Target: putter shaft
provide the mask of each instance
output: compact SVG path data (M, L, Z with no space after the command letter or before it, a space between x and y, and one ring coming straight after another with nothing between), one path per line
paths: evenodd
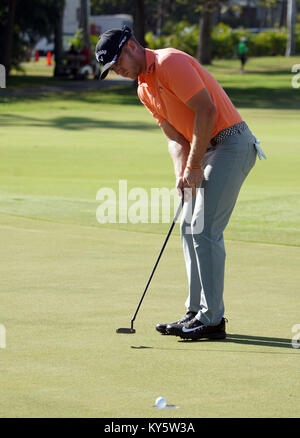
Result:
M134 322L145 295L153 276L158 264L166 245L179 216L183 207L184 203L184 198L182 198L178 207L175 215L167 235L163 245L150 276L144 291L138 305L136 310L131 320L131 330L134 330L133 327Z

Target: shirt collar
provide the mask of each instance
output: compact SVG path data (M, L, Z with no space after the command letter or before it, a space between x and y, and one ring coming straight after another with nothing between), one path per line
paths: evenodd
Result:
M146 72L138 76L139 83L141 83L145 81L147 75L152 73L154 71L155 65L155 51L150 49L145 48L146 66Z
M152 50L145 48L146 64L146 74L150 74L153 72L155 65L155 54L154 50Z

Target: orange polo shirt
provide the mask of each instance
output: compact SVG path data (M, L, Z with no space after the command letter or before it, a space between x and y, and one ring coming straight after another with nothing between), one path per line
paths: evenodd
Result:
M242 121L242 119L229 98L223 89L210 73L191 56L181 51L171 48L156 50L145 49L146 53L146 74L138 76L138 95L141 101L149 110L160 125L165 119L191 143L194 129L194 113L186 104L187 101L203 88L206 88L216 108L216 119L212 137L222 130L237 123Z

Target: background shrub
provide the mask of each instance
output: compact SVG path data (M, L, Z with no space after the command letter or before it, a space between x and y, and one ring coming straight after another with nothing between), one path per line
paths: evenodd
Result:
M246 43L249 49L248 56L272 56L285 54L287 39L287 29L283 28L276 30L269 30L254 34L245 29L232 29L230 26L220 23L212 29L212 52L213 58L231 58L237 56L237 46L240 39L243 36L247 38ZM152 32L148 32L144 37L150 49L156 49L168 47L173 47L186 52L193 56L196 56L199 34L199 28L195 25L190 25L187 21L182 21L175 25L168 25L161 36L155 36ZM296 27L296 53L300 55L300 23Z

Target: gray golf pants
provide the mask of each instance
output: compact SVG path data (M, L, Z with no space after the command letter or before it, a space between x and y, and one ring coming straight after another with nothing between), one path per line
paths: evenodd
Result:
M203 159L204 179L198 186L196 195L184 206L181 222L181 236L188 279L189 293L186 303L187 310L197 312L197 318L206 325L218 325L224 314L224 305L223 298L225 259L226 256L223 237L223 232L230 218L243 182L255 163L257 155L266 157L258 145L258 141L248 128L236 134L228 137L211 150L207 151Z

